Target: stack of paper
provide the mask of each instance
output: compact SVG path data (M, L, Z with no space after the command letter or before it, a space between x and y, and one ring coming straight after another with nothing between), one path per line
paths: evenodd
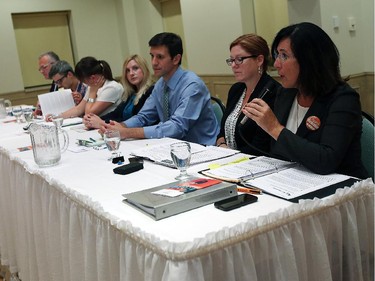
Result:
M138 149L131 152L132 155L153 161L158 164L161 164L170 167L175 167L172 159L170 153L170 144L178 142L182 142L174 139L170 139L169 141L164 141L164 144L160 145L154 145L148 146L144 148ZM214 160L226 157L239 153L239 151L230 149L213 146L205 146L198 144L194 143L190 143L192 155L191 156L190 165L208 162Z

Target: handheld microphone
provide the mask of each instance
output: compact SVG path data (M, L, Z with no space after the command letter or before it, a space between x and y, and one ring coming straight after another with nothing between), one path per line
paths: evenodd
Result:
M263 91L258 98L263 99L268 93L272 92L275 87L276 87L275 82L274 84L272 80L270 80L265 86L263 89ZM239 126L241 126L245 124L248 121L249 117L245 116L244 116L242 120L240 122Z

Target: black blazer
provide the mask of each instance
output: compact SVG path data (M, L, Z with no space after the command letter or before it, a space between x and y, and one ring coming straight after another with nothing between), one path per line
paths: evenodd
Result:
M123 117L123 112L126 106L129 102L131 102L129 98L127 100L122 102L112 111L108 113L101 117L101 119L105 121L107 124L111 120L119 122L125 121ZM136 105L133 107L132 114L135 115L138 113L143 106L146 100L151 94L154 87L154 85L151 85L141 97Z
M327 174L335 172L366 179L368 175L361 161L361 140L362 121L361 108L359 95L349 85L342 83L335 88L332 92L327 95L316 97L295 134L284 128L276 142L272 138L272 147L271 151L274 156L298 162L315 173L322 174ZM288 118L290 109L297 93L296 89L284 89L276 98L274 112L280 123L285 126ZM312 116L319 117L320 123L319 129L314 130L309 129L306 125L307 119Z
M263 155L269 153L270 147L271 137L257 125L254 121L250 119L242 126L239 124L245 115L241 112L237 121L235 131L235 138L237 145L237 149L244 153L255 155ZM223 115L219 134L216 138L225 137L225 123L229 115L234 109L246 86L244 83L239 82L234 84L233 84L228 93L228 96L226 104L226 109ZM274 90L266 95L263 99L273 110L276 93L281 87L279 83L266 73L264 73L257 84L248 102L260 96L265 89L265 85L269 86L268 82L274 84Z

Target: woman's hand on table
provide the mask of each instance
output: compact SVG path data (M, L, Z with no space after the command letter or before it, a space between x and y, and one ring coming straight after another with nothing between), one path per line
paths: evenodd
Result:
M88 113L90 114L86 114L83 118L83 122L86 127L90 129L100 129L105 123L105 121L100 118L100 117L93 113Z

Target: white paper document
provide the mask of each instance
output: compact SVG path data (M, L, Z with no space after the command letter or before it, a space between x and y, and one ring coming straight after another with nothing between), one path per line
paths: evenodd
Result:
M52 114L57 115L75 106L71 90L69 89L64 89L66 90L61 90L44 94L38 95L38 97L42 112L44 117L48 114Z
M75 117L71 118L68 118L64 119L62 126L63 127L71 126L81 124L83 123L83 119L80 117Z
M258 188L267 193L289 200L308 195L327 187L337 184L345 184L345 181L351 179L349 176L338 174L320 175L312 172L294 162L290 162L263 156L252 159L247 159L224 164L200 172L204 175L223 180L238 183L245 186Z
M247 159L224 164L214 168L208 170L202 171L203 174L212 177L233 182L241 182L245 180L262 176L286 169L296 165L296 163L263 156L262 156L251 159Z
M323 175L312 173L302 166L298 166L267 175L268 176L261 177L246 181L244 185L254 186L268 193L287 199L292 199L316 191L334 184L342 182L350 178L349 176L338 174Z
M138 149L131 152L132 155L144 158L169 167L175 167L170 152L170 144L178 142L182 142L179 140L172 139L168 141L164 140L164 143L161 145L154 145L148 146L144 148ZM230 149L213 146L204 146L199 144L193 143L189 143L191 147L191 156L190 165L193 165L210 161L230 156L240 152L239 151Z

